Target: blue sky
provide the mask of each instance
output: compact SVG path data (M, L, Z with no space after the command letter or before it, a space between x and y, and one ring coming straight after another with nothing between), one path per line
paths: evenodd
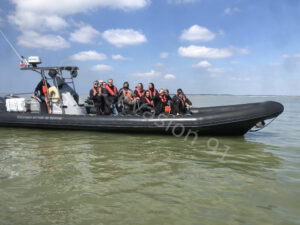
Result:
M296 0L277 1L265 0L160 0L54 0L50 1L42 0L8 0L1 1L0 20L0 28L23 56L40 55L44 66L69 65L79 65L80 73L76 83L79 94L88 93L92 80L113 78L119 89L124 81L129 81L132 88L139 82L154 82L158 88L168 88L173 92L180 87L187 93L202 94L224 94L283 95L300 95L299 85L300 81L300 25L300 1ZM4 39L0 36L1 58L0 93L11 92L31 92L40 78L36 74L19 71L19 61Z

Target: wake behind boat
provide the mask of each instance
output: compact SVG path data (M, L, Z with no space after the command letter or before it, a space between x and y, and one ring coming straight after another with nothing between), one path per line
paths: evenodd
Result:
M190 113L181 115L175 115L163 113L157 115L152 111L142 112L137 109L134 114L104 115L95 115L95 110L94 106L79 104L79 98L75 88L74 78L77 77L79 68L71 66L59 67L37 67L41 62L39 57L30 57L27 63L25 59L25 67L21 69L36 72L41 76L41 82L45 95L43 100L34 97L29 100L11 95L4 98L0 98L0 126L7 127L37 128L46 129L55 129L90 130L115 132L150 133L163 133L177 135L189 134L193 133L198 135L243 135L253 128L257 128L261 129L266 125L264 120L274 119L283 112L284 108L281 103L270 101L266 102L236 105L199 108L190 109ZM53 84L51 87L48 82Z

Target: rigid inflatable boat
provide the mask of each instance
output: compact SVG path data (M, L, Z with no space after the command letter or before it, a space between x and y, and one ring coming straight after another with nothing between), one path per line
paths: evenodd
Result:
M47 110L42 110L41 104L35 97L28 100L21 98L17 98L12 95L5 98L0 98L0 126L5 127L38 128L42 129L81 130L88 130L108 132L159 133L171 134L178 136L185 134L210 135L243 135L251 129L261 129L266 125L265 120L274 119L283 112L284 108L282 104L272 101L257 103L223 106L199 108L193 108L189 114L178 116L162 114L156 115L149 112L143 113L137 113L133 115L103 115L99 116L92 113L94 107L79 104L73 78L77 77L78 67L36 67L41 62L36 58L25 65L27 66L21 69L34 71L40 74L46 85L50 81L54 85L50 87L46 86L47 92L46 100L47 106ZM64 70L69 72L69 77L63 75Z

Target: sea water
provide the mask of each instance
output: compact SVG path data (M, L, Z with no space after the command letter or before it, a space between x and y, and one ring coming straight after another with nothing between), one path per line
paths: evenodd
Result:
M190 98L196 107L256 102L272 100L281 102L285 107L285 112L266 128L256 133L248 133L243 137L200 137L195 140L172 136L103 133L99 132L65 131L29 129L0 128L0 224L154 224L300 224L300 101L299 97L190 95Z

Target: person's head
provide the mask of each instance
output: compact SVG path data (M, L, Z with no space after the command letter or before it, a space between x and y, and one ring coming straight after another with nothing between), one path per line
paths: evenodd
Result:
M145 92L145 95L148 99L150 96L150 92L148 90Z
M167 89L165 89L165 92L168 96L169 94L169 90Z
M110 86L114 85L113 84L113 80L112 79L108 79L107 85L108 84Z
M177 89L177 94L180 95L178 94L183 94L183 93L182 89L178 88L180 89Z
M132 97L132 91L128 91L127 94L127 96Z
M127 81L123 83L123 88L129 88L129 83Z
M104 81L103 80L102 87L105 87L107 83Z
M148 87L150 88L148 89L154 89L155 87L154 88L154 83L149 83Z
M95 87L98 87L99 83L96 79L93 83L94 88Z
M102 86L103 80L99 80L99 86Z
M183 93L181 91L179 94L178 92L178 96L182 98L183 97Z
M143 89L143 84L141 83L140 82L137 86L138 89Z
M165 90L164 89L160 89L159 91L159 95L164 95L165 94Z

